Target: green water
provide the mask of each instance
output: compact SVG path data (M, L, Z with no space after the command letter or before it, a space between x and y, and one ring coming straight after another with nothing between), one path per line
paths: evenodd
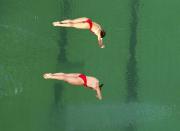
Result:
M112 1L80 0L33 0L29 1L23 0L0 0L0 131L120 131L180 131L179 123L180 119L179 88L180 84L179 77L180 57L179 53L180 45L180 30L179 26L180 20L179 14L180 10L179 6L180 2L177 0L167 1L169 0L116 0ZM96 100L95 93L87 89L72 86L60 81L52 80L44 80L41 75L46 72L79 72L94 76L101 80L105 85L103 89L103 101ZM51 22L68 18L75 18L83 16L89 17L101 24L107 32L107 37L103 40L107 48L103 49L98 48L96 37L92 35L89 31L63 28L56 28L52 26Z

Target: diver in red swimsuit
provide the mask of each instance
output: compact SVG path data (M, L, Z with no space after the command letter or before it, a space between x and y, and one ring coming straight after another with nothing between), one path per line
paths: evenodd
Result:
M101 90L101 89L103 85L104 84L99 84L99 80L94 77L90 76L86 76L86 75L78 73L53 73L55 74L49 73L45 73L43 77L46 79L51 79L62 80L72 85L80 86L84 86L84 87L92 89L96 91L96 97L100 100L102 99Z
M87 79L85 75L83 74L81 74L77 77L80 77L84 82L83 86L84 84L84 87L87 87Z
M72 27L80 29L88 29L96 35L98 39L98 43L100 47L100 48L104 48L105 47L103 43L102 39L105 35L106 34L104 30L102 28L98 23L94 22L91 19L85 17L74 19L73 20L71 19L55 22L53 22L54 27L55 26L66 27Z
M88 18L88 19L84 21L84 23L88 23L89 25L89 29L92 33L93 32L92 29L93 24L91 19Z

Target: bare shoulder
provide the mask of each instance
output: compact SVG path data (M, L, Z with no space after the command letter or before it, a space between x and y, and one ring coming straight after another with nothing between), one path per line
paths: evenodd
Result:
M88 79L96 82L98 82L100 81L96 78L92 76L87 76Z
M101 28L100 24L99 24L95 22L93 22L94 26L99 27L97 28Z

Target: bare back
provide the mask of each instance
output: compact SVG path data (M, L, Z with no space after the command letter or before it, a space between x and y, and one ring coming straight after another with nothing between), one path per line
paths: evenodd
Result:
M92 88L95 89L98 85L99 87L99 79L98 81L95 77L87 76L86 75L87 79L87 86Z
M102 29L100 25L95 22L93 22L92 31L98 36L100 33Z

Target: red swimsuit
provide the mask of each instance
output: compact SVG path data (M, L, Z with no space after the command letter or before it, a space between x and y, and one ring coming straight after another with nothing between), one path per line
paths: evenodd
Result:
M92 20L88 18L85 22L87 22L89 25L89 29L92 33L92 29L91 31L93 25Z
M79 76L84 82L84 86L87 87L87 79L85 75L84 74L80 74Z

